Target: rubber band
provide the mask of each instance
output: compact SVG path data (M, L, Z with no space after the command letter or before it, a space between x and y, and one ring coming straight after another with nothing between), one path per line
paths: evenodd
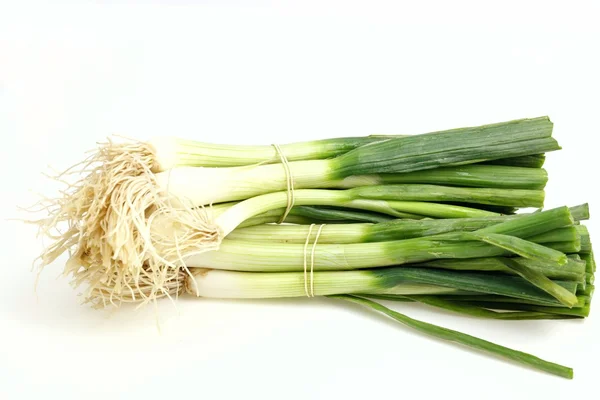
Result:
M280 219L278 223L280 224L284 222L293 206L294 206L294 193L293 178L289 164L289 163L286 157L278 144L272 144L280 158L286 174L287 190L287 206L284 213Z
M314 272L315 256L316 246L321 233L323 228L324 228L325 224L321 224L317 231L312 247L310 261L311 259L310 272L308 272L307 259L307 250L313 228L314 228L315 224L310 224L308 232L307 237L305 242L303 256L304 254L304 283L305 293L307 297L315 297L314 290Z

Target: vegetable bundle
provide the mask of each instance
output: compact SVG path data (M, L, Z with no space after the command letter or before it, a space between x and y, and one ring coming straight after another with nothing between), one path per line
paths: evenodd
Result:
M545 117L408 136L374 136L331 139L277 146L225 146L164 137L147 143L104 143L82 166L87 175L68 186L60 198L46 200L43 209L50 214L37 221L41 232L54 240L40 257L42 268L65 252L71 254L64 270L87 288L87 298L99 306L129 302L146 302L188 293L194 296L224 298L256 298L329 296L366 306L423 332L497 354L563 377L572 377L572 370L480 339L406 317L367 298L420 303L445 310L481 318L514 320L583 318L589 315L595 267L589 234L582 222L590 217L586 204L542 211L547 174L543 167L545 153L561 149L552 136L552 123Z

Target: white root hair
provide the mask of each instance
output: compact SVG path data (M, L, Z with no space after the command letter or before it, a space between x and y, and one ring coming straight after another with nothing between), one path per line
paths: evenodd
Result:
M214 224L211 209L184 207L185 202L161 191L154 178L157 167L152 146L142 142L115 143L110 140L99 144L98 149L89 158L54 178L67 185L58 198L42 200L37 211L45 211L49 216L32 222L39 226L39 234L50 238L54 242L37 258L40 270L66 252L70 255L63 273L73 276L75 285L85 284L88 288L86 294L87 300L97 305L118 304L125 302L146 302L178 292L182 273L188 272L183 260L186 255L217 249L223 235ZM73 184L66 182L65 177L77 173L88 174ZM65 224L68 229L60 231Z

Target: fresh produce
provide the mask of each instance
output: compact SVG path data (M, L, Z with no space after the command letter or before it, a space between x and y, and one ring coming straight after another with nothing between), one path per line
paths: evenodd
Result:
M552 124L547 116L417 135L379 136L331 139L286 145L245 146L217 145L172 138L155 139L148 142L105 143L78 168L88 175L69 185L59 198L42 201L44 216L34 221L53 242L40 257L40 267L44 267L66 252L70 254L64 270L86 289L86 299L100 307L128 302L144 303L185 294L219 298L261 298L329 296L371 308L424 333L487 351L562 377L573 377L571 369L464 334L417 321L389 309L369 299L417 302L450 312L476 317L508 320L585 318L589 316L595 268L589 231L580 223L590 217L587 204L543 210L548 175L542 167L546 153L561 149L552 136ZM74 168L57 178L63 182L78 169Z

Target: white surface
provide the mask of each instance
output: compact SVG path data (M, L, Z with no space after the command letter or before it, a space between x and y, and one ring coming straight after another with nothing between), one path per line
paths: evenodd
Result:
M505 1L496 3L471 1L437 2L299 2L294 5L268 2L202 1L140 1L83 3L77 6L33 6L26 2L6 2L0 8L0 117L2 185L0 218L13 217L15 206L30 203L34 198L27 190L47 191L51 186L38 174L50 164L61 169L79 160L83 152L113 132L139 138L168 134L232 143L278 143L343 135L419 132L545 115L555 121L555 136L565 149L549 157L548 206L589 202L595 215L598 211L598 112L600 105L598 2ZM420 336L372 313L332 301L318 300L232 302L188 299L177 302L179 314L168 302L161 303L161 334L156 329L154 309L124 310L108 315L80 305L66 278L55 279L62 267L59 261L42 274L36 302L30 263L40 249L32 227L5 221L0 228L4 264L0 295L0 399L151 399L256 399L463 398L467 399L592 398L597 389L600 316L595 313L585 322L499 322L467 319L414 306L397 305L409 315L465 331L575 367L574 382L532 371ZM593 235L600 235L595 218L589 225Z

